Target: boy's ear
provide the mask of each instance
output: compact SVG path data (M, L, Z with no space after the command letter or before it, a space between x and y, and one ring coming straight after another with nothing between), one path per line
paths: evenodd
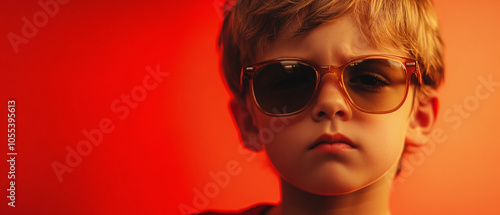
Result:
M431 91L426 93L418 92L417 98L413 108L413 112L410 116L410 123L406 135L406 145L419 147L424 145L428 141L433 127L435 123L437 118L438 108L438 98L435 92Z
M253 151L259 151L263 149L263 145L260 141L258 137L259 131L258 127L255 125L252 114L248 107L245 99L239 98L233 98L230 102L230 106L233 116L238 128L242 142L247 148Z

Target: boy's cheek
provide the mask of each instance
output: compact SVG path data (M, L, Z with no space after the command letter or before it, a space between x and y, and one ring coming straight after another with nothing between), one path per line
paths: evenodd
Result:
M253 110L254 110L252 115L255 119L256 125L257 126L259 130L264 132L268 130L269 130L275 133L284 131L285 130L292 125L297 124L295 123L299 122L302 117L298 118L301 114L289 116L280 117L272 116L267 115L263 113L255 106Z

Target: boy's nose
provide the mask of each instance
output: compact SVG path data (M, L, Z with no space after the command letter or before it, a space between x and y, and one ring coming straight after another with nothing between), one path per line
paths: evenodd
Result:
M335 74L329 73L331 74L326 74L322 77L315 100L313 104L312 115L313 120L318 121L325 119L329 119L331 120L337 117L344 121L349 120L352 116L352 111L350 106L342 94L342 90L340 86L340 82Z

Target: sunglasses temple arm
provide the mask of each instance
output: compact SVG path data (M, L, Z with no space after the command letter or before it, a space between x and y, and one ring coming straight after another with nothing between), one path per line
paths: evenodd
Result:
M418 85L420 86L424 86L423 78L423 74L418 61L415 61L414 63L415 69L413 73L415 73L417 77Z
M247 82L251 77L251 75L246 72L248 70L253 72L253 67L245 67L244 69L243 67L240 73L240 79L239 90L242 96L244 93L246 80Z
M426 95L431 95L435 94L435 91L430 87L426 85L425 84L423 80L423 75L424 75L421 69L421 67L418 61L416 61L415 64L415 72L413 73L416 73L418 81L418 85L421 92L422 92Z

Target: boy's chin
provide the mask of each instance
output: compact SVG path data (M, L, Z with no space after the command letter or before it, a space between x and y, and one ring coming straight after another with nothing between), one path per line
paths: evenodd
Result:
M305 192L316 195L329 196L335 196L347 194L355 192L364 188L373 183L369 183L371 182L362 183L359 181L354 180L348 181L344 181L327 180L323 181L317 181L314 183L308 183L308 182L301 184L291 184L292 186Z
M332 187L323 187L325 186L322 187L305 190L307 192L308 192L312 194L324 196L336 196L348 194L353 193L367 186L352 186L342 187L338 186Z

